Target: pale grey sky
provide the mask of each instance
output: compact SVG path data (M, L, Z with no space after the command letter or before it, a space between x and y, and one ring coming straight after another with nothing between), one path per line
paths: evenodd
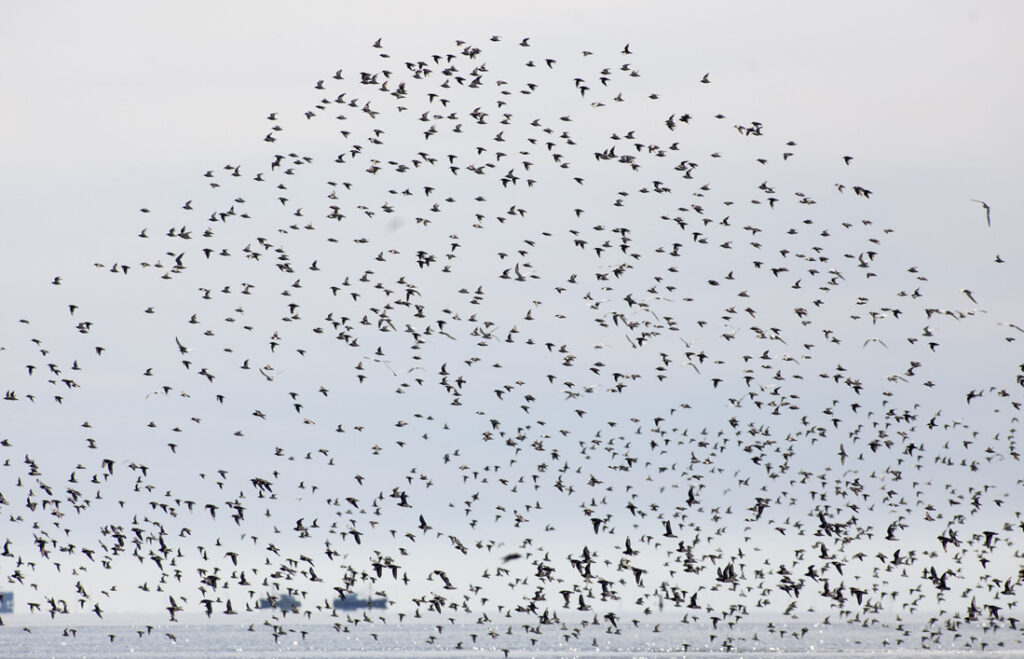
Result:
M229 546L255 547L247 563L258 567L266 557L268 541L293 553L316 552L319 574L340 578L325 562L321 537L313 545L293 532L298 517L347 530L353 518L375 543L361 546L332 537L331 542L361 570L369 569L366 554L375 546L399 558L399 544L409 554L400 558L413 583L406 589L388 582L381 587L410 597L440 586L426 580L435 566L444 566L450 577L460 573L460 590L510 551L549 553L563 571L570 569L563 556L579 551L581 537L617 561L625 534L639 546L641 537L662 531L661 522L628 520L623 489L630 483L644 502L661 501L666 513L686 500L688 488L701 482L675 478L676 465L691 461L691 448L679 449L679 454L649 456L653 481L634 480L634 475L607 469L619 458L599 448L581 462L577 441L588 441L599 429L606 436L644 429L634 440L636 452L651 441L651 419L686 401L692 408L665 422L696 436L707 427L713 437L737 411L722 404L730 395L708 385L715 367L709 362L699 378L688 369L677 384L658 386L658 351L637 356L618 335L593 325L589 307L574 290L563 296L546 287L542 305L535 305L535 290L484 284L503 300L485 307L480 317L496 319L501 339L514 325L526 340L532 330L522 314L532 307L559 343L583 344L575 387L603 384L610 374L590 375L586 367L599 358L613 368L633 368L645 375L625 403L602 392L581 399L537 395L532 416L517 411L519 404L496 403L492 390L523 376L530 384L546 380L547 357L513 347L493 351L485 360L502 362L504 370L478 375L461 408L452 408L443 389L395 395L394 386L418 375L436 385L439 364L457 364L475 352L471 343L448 348L442 339L434 339L421 372L403 334L386 346L385 355L375 359L376 342L340 356L320 343L308 345L310 360L298 359L293 353L300 332L278 322L287 307L278 295L279 279L241 259L242 248L260 238L286 246L309 290L316 275L306 270L314 259L338 281L349 275L354 282L368 267L393 284L404 272L397 256L389 265L373 258L394 247L406 258L418 248L415 221L406 215L393 225L357 225L354 217L338 231L347 251L331 252L299 230L285 236L277 228L289 215L278 215L277 194L290 196L288 214L297 206L308 210L300 224L323 206L325 180L357 180L357 185L399 189L412 185L399 177L369 183L362 169L328 168L339 138L335 125L305 120L302 113L328 94L313 87L322 78L331 90L333 72L343 68L349 96L365 96L358 87L359 72L384 67L406 74L405 61L428 60L430 54L456 52L455 39L482 45L492 76L524 76L523 59L537 58L539 76L544 76L544 56L559 60L553 75L570 81L575 73L560 66L596 67L580 57L580 50L593 50L595 61L618 62L627 43L640 81L625 79L636 99L657 92L659 99L635 103L592 120L574 112L576 123L565 125L581 143L608 143L607 129L623 133L635 127L662 140L681 139L684 158L690 148L712 187L747 201L761 179L791 194L798 190L822 201L806 210L793 204L773 216L744 204L714 210L714 218L729 214L735 227L762 221L802 227L803 219L814 218L815 230L847 221L856 226L847 234L836 233L829 247L833 266L860 277L856 259L842 263L843 252L865 253L873 237L885 239L876 268L880 277L851 284L825 317L847 338L842 348L828 346L817 324L807 330L788 311L806 296L754 281L748 288L769 304L762 318L787 317L785 331L825 345L801 366L806 381L794 388L807 398L805 410L815 424L831 424L831 389L815 385L819 372L833 373L837 364L875 379L865 383L873 398L861 404L882 417L888 401L882 391L896 389L899 409L920 402L922 416L945 410L939 424L967 415L966 422L981 433L975 448L1012 426L1003 402L990 395L967 406L962 397L967 390L1012 384L1020 349L1003 339L1016 333L1003 322L1024 326L1021 282L1024 275L1021 168L1018 158L1024 143L1024 88L1017 82L1022 54L1017 32L1024 21L1024 6L1010 2L943 2L826 4L817 2L757 3L721 2L528 2L502 7L472 3L304 3L286 8L277 3L5 3L0 7L0 87L4 90L0 134L0 184L4 237L0 245L0 281L5 282L0 347L1 374L23 398L0 406L0 434L14 445L0 456L16 465L29 453L59 479L78 463L95 473L101 456L115 459L117 476L132 476L106 488L103 501L68 523L85 535L81 547L101 541L89 533L137 508L140 517L156 509L147 503L180 482L192 495L176 491L166 500L188 496L218 503L217 523L198 514L187 516L193 536L179 543L193 552L181 560L190 576L182 592L195 592L196 544L208 548L218 540ZM759 543L768 554L811 543L771 534L745 542L744 518L753 493L736 494L733 482L747 473L773 487L759 466L722 460L721 471L703 470L708 495L734 510L715 521L711 504L691 517L707 535L715 525L728 525L726 554ZM746 320L720 318L724 297L698 297L693 307L675 307L679 295L658 291L674 303L654 301L657 313L677 315L686 341L710 341L730 365L748 351L770 347L744 336ZM459 215L460 263L470 264L457 276L471 289L510 264L498 265L493 254L499 251L513 253L524 239L537 240L537 225L490 224L487 232L465 228L465 215ZM548 213L561 241L566 231L556 214L610 195L614 185L639 187L651 181L613 175L581 161L580 166L604 186L581 199L575 188L540 190L533 197L497 189L489 213L502 214L510 203L527 204L530 222L543 222ZM188 245L162 237L169 227L188 225L198 239L211 208L236 194L250 198L245 203L275 217L269 224L216 226L236 257L226 266L204 259L197 240ZM1010 495L1002 509L987 503L980 526L1010 521L1024 506L1014 464L988 464L976 483L957 471L959 481L943 481L951 471L933 467L925 474L936 497L946 497L945 485L964 489L992 484ZM253 190L234 192L228 164L238 166L247 177L267 169L276 148L317 156L314 174L297 178L287 194ZM534 425L528 434L549 433L547 452L561 440L557 430L578 423L557 460L534 452L526 442L522 455L509 453L503 439L481 444L479 424L505 412L502 429L510 433L539 417L550 422L545 430ZM70 392L60 408L47 398L31 405L23 397L43 375L25 375L26 363L45 372L49 359L79 360L87 372L82 373L83 393ZM167 598L137 591L136 580L154 584L151 563L130 572L126 570L113 578L101 572L88 575L98 585L116 583L122 595L103 602L109 610L162 609ZM900 457L882 453L877 464L835 466L829 482L847 484L859 477L876 495L891 487L911 500L924 484L894 483L881 473ZM661 230L652 228L658 205L635 194L635 214L599 216L588 205L583 227L636 222L636 244L652 248L665 242ZM494 483L508 474L529 476L543 458L555 469L565 460L576 460L566 479L579 489L574 498L553 489L551 471L538 492L527 482L513 496ZM919 337L927 325L942 334L942 350L920 368L943 384L932 391L884 379L900 373L925 350L926 336L908 347L906 333ZM928 297L896 323L873 324L848 318L900 300L892 295L900 288L910 292L920 284ZM595 267L585 256L539 245L529 258L538 272L562 275ZM413 157L419 148L420 123L394 113L382 119L386 132L410 139L393 146L392 153ZM354 496L365 509L380 491L386 506L378 529L370 530L364 515L340 513L322 499ZM802 447L804 464L834 461L839 442L849 454L866 450L853 444L846 427L837 437ZM689 262L695 281L722 280L734 269L743 288L739 262L695 256ZM465 317L474 312L467 298L444 288L437 273L413 271L427 285L438 284L430 304L452 308ZM274 517L264 519L249 478L282 473ZM167 266L187 246L192 269L165 283L137 262L161 260ZM328 295L295 294L308 324L330 313L345 314ZM554 122L561 113L554 102L580 103L569 85L522 111L549 113ZM217 376L216 385L181 369L174 337L189 348L198 368L207 365ZM688 137L664 135L666 115L693 112L696 126ZM132 462L148 464L159 487L146 496L134 492ZM0 469L0 490L20 506L25 495L14 481L26 467ZM246 527L234 526L225 503L243 488L247 497ZM617 532L605 538L590 534L589 519L614 510ZM769 147L741 139L731 126L763 122ZM933 526L908 517L909 533L922 547L935 545ZM402 542L403 532L418 531L419 514L444 534L439 538L420 537L417 544ZM267 328L278 327L291 356L266 355ZM833 190L837 178L872 189L870 202ZM68 322L67 303L81 306L74 318L96 322L94 334L76 333ZM398 485L415 492L415 509L396 508L388 494ZM922 308L982 310L958 322L941 315L924 318ZM41 569L38 581L57 591L73 587L73 579ZM815 503L805 495L790 510L773 510L764 514L797 520ZM796 154L783 168L775 161L762 168L754 158L769 152L776 161L790 139ZM479 526L471 527L460 502L479 491ZM770 346L779 368L787 368L783 353L800 354L799 340ZM494 540L504 548L475 550L466 556L454 550L453 535L467 545ZM251 353L253 369L273 361L278 365L263 378L234 368ZM283 136L273 145L263 141L272 111L278 113ZM884 537L890 511L881 503L867 521ZM205 306L197 290L227 286L235 291ZM466 205L477 192L467 180L448 190ZM372 377L362 389L352 384L352 369L359 361ZM464 115L483 103L466 94L452 108ZM771 417L743 406L743 422L772 423ZM115 262L132 265L131 275L119 279L105 271ZM467 142L425 143L443 154L466 147ZM433 247L447 249L443 220L436 220ZM256 282L259 296L239 302L242 282ZM769 264L782 244L777 237L764 239ZM489 485L476 488L460 483L461 476L489 478ZM214 484L218 466L231 472L226 490ZM368 248L351 247L351 240L364 230L372 239ZM206 213L192 217L179 208L189 199ZM523 560L509 565L526 579L534 569ZM678 369L684 350L673 336L673 368ZM648 581L656 583L667 571L652 562ZM224 189L210 190L205 171L213 170ZM492 601L515 601L523 592L493 594ZM982 199L991 207L991 227L986 225L984 209L971 199ZM375 436L367 439L351 427L365 422ZM53 356L41 355L30 339L39 337ZM441 458L473 465L462 474ZM238 328L248 317L260 330L255 334ZM329 398L317 398L320 383L338 393ZM517 513L532 520L520 527L507 522ZM966 583L977 577L977 565L964 566ZM907 270L913 265L929 280L918 283ZM525 36L531 40L529 55L514 45ZM625 291L617 290L604 308L616 307ZM269 412L266 424L252 417L253 408ZM680 186L679 207L695 202ZM10 534L24 543L32 535L16 528ZM708 158L709 152L721 149L725 155L720 164ZM204 339L201 329L215 326L217 339ZM175 388L169 397L155 392L165 382ZM856 305L857 292L872 298L872 305ZM388 60L370 45L381 37ZM570 319L567 328L552 319L559 311ZM586 484L591 475L615 492ZM222 407L211 398L215 390L229 399ZM966 447L952 454L969 460L974 450ZM729 593L718 593L709 600L729 604ZM351 472L368 477L366 486L355 484ZM144 226L152 239L147 243L135 237ZM544 531L548 523L567 529L563 534ZM485 465L501 465L499 473L478 472ZM159 376L145 380L140 374L152 366ZM847 414L853 398L833 406ZM306 407L296 415L289 407L296 399ZM359 315L377 299L366 294ZM86 438L97 439L100 449L86 449ZM603 296L591 275L592 298ZM236 325L221 322L226 314L237 315ZM740 327L736 342L721 338ZM584 420L575 421L575 408L588 412ZM149 304L157 308L153 318L142 313ZM709 319L707 328L694 325L697 317ZM108 352L97 358L94 345L103 345ZM978 302L970 302L960 289L969 289ZM955 427L946 439L962 442ZM520 399L526 391L509 391L507 397ZM373 455L372 445L381 445L384 457ZM222 548L210 560L223 565ZM699 579L683 580L688 588L697 588ZM338 423L347 427L344 436L333 431ZM690 244L690 227L678 240ZM783 434L805 429L773 427ZM407 443L409 450L395 449L395 440ZM812 531L818 517L812 514L806 522ZM870 570L856 576L871 584ZM529 536L536 546L517 547ZM728 116L720 122L711 118L716 111ZM533 502L543 503L544 514L535 512ZM178 452L169 453L167 443L179 444ZM854 158L849 168L842 162L844 154ZM491 35L503 36L498 45L488 41ZM805 274L804 285L811 288L813 276ZM56 275L62 278L59 288L50 283ZM231 434L243 427L245 440ZM430 488L417 474L429 474ZM592 513L580 514L592 499ZM317 425L298 423L304 415ZM880 542L861 538L864 547ZM329 456L317 453L317 448L329 448ZM233 311L244 301L245 314ZM698 83L707 72L711 84ZM187 322L196 312L199 324ZM475 411L500 410L478 416ZM870 218L871 229L859 222Z

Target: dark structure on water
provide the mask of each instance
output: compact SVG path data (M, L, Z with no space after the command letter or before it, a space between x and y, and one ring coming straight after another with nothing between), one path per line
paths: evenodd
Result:
M348 594L334 599L333 606L335 609L346 610L354 610L364 608L372 608L383 609L387 608L387 601L386 597L375 598L369 597L364 599L352 594Z
M301 601L289 594L273 595L269 595L260 599L257 605L260 609L276 608L288 612L294 612L299 610L301 606Z

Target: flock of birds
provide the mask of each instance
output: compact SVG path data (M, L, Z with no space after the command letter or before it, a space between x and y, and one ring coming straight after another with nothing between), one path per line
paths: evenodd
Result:
M287 595L303 602L293 610L265 609L262 624L276 639L295 631L294 621L331 623L333 630L376 637L373 626L417 619L434 625L424 643L457 649L553 634L584 647L626 628L667 620L706 626L709 648L734 649L769 643L738 624L767 612L789 619L890 629L893 644L986 648L994 631L1017 629L1024 529L1016 436L1024 365L1005 359L998 373L962 371L955 345L967 336L1012 348L1021 327L992 321L978 306L984 292L963 290L950 305L902 250L888 249L893 231L871 219L874 182L860 180L853 157L807 163L797 142L774 136L767 125L714 111L713 76L694 71L684 101L651 87L631 49L549 56L532 42L492 37L480 45L463 42L421 59L393 57L378 39L366 71L344 68L314 85L314 101L297 116L269 114L259 156L215 166L178 202L145 209L130 251L54 277L36 317L4 319L3 376L0 507L4 520L0 573L25 606L47 618L131 608L228 616L255 610L261 597ZM352 592L389 598L389 609L337 612L329 602ZM772 624L761 634L806 635ZM462 639L455 622L477 623Z

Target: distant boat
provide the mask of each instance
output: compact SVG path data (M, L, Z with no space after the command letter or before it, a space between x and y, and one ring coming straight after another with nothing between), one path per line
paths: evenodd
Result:
M269 595L259 600L257 606L261 609L275 608L289 612L298 610L301 606L301 601L289 594L273 595Z
M374 608L383 609L387 608L387 601L386 597L374 598L361 598L352 594L348 594L334 599L333 606L335 609L346 610L354 610L364 608Z
M14 596L13 592L5 591L0 591L0 613L14 613Z

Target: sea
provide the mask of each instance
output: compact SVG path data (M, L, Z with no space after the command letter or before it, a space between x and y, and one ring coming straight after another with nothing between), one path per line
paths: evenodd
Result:
M620 623L620 633L608 634L604 626L575 636L550 625L539 635L514 624L451 624L440 627L417 621L353 629L329 624L302 624L298 619L278 621L275 627L261 622L219 623L164 623L88 622L70 625L23 616L5 617L0 632L0 657L178 658L267 657L438 659L442 657L693 657L722 656L755 658L845 656L867 659L886 657L958 658L969 657L1024 657L1024 634L1009 628L982 630L981 626L961 625L955 632L947 631L923 645L920 633L852 624L806 625L792 621L784 623L739 623L730 629L712 630L709 626L678 623Z

